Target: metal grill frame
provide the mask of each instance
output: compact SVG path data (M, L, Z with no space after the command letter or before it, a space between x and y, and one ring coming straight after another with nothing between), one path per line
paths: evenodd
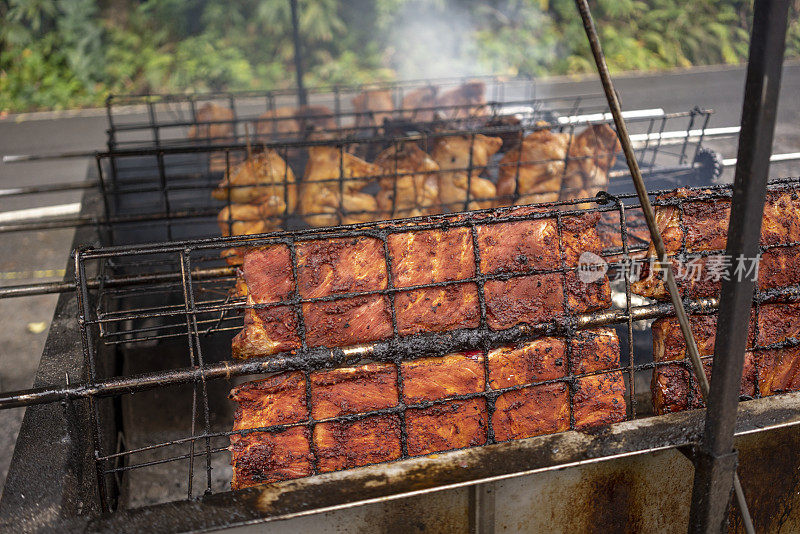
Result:
M253 112L243 117L236 111L241 107L260 102L256 107L260 113L273 111L279 107L293 107L298 105L298 89L281 89L261 91L227 91L196 94L179 94L109 95L105 104L108 121L108 147L110 151L137 145L141 147L161 146L163 137L160 133L163 129L218 124L231 125L237 142L244 134L244 124L255 124L258 120ZM364 91L389 91L395 108L386 111L398 117L413 117L416 112L445 110L447 106L435 106L428 108L403 108L403 99L408 92L417 89L431 89L436 92L456 88L468 82L477 81L486 84L489 90L486 107L491 108L512 103L506 101L506 95L518 86L523 90L519 104L531 101L545 102L549 99L538 98L536 82L528 77L504 77L486 76L458 77L379 82L344 85L322 86L304 89L308 101L301 105L321 105L332 106L330 118L334 120L339 128L359 117L370 118L371 112L355 113L352 109L351 99ZM233 112L234 118L229 121L197 121L197 106L207 102L221 103ZM135 106L145 108L148 115L148 122L127 124L120 121L119 107ZM595 106L602 103L602 95L591 94L574 97L577 111L583 101L590 100ZM127 141L119 137L127 132L131 135L142 133L141 139ZM456 112L466 111L475 105L454 105L448 107ZM553 101L564 101L562 97L551 97Z
M217 185L214 177L227 175L234 162L242 161L251 145L255 154L266 150L273 151L285 161L297 159L289 154L317 146L334 148L339 152L340 162L346 151L368 151L376 153L386 147L397 147L413 142L425 148L432 147L436 140L451 137L470 137L470 163L462 169L448 169L423 173L406 171L363 176L351 179L360 182L373 182L379 179L421 174L432 175L465 171L469 177L483 168L472 164L472 153L476 136L523 136L535 130L551 128L568 133L577 133L582 125L611 124L610 119L580 123L537 125L532 124L540 117L535 110L518 126L478 127L396 136L345 137L326 140L313 140L208 146L180 147L134 150L120 150L99 154L97 163L105 204L105 215L99 223L111 231L157 221L165 221L167 239L175 239L174 232L180 233L180 225L195 224L199 221L214 222L220 210L233 204L230 199L204 209L177 208L170 201L170 195L198 191L198 197L208 199ZM633 123L643 130L639 152L649 178L675 176L675 185L685 183L688 175L695 175L687 181L710 180L713 170L696 168L696 161L703 144L703 133L710 118L710 111L697 109L686 112L667 114L657 118L633 119ZM193 169L197 164L215 157L225 162L225 169L215 173L197 168L201 175L199 182L183 185L177 184L181 164ZM156 194L152 204L160 208L150 213L117 214L114 205L141 194ZM661 135L669 124L687 122L687 135L678 140L671 153ZM341 208L334 212L312 212L301 215L286 211L269 219L286 228L287 219L329 214L341 220L347 213ZM568 163L580 159L568 155L565 160L526 161L523 157L514 163L517 169L524 165L562 164L562 174L568 170ZM142 160L153 166L132 178L123 178L121 168ZM443 206L445 210L460 211L472 203L496 199L473 198L468 187L463 205ZM348 180L340 169L339 176L328 180L342 193ZM612 183L623 183L628 173L620 170L611 176ZM379 208L377 213L368 211L363 214L377 219L385 217L384 208ZM300 188L303 180L297 178L293 184L279 183L286 195L287 186ZM699 137L693 138L689 134L697 123L702 123ZM488 166L490 172L497 172L498 161L496 157ZM395 198L389 213L411 208L398 207ZM177 163L180 158L199 158L199 162ZM673 163L666 165L655 163L661 155ZM514 198L504 199L508 203L513 203L520 193L516 191ZM610 154L597 153L591 158L602 158ZM697 178L701 173L709 173L707 178ZM237 219L229 219L229 228ZM191 235L192 239L207 235ZM427 126L417 124L424 131Z
M254 246L311 240L317 238L348 237L407 232L410 228L402 221L282 233L269 236L236 237L140 246L126 246L103 249L83 249L76 252L74 265L80 295L79 322L83 343L84 364L89 373L87 381L77 384L42 388L0 396L0 406L87 401L94 450L94 463L101 492L109 492L114 482L108 478L132 469L149 467L152 463L108 466L124 457L155 448L190 446L190 452L171 456L163 461L188 461L191 467L195 457L206 456L206 466L210 467L210 455L225 452L225 447L210 448L210 439L251 432L272 432L299 425L312 425L318 422L312 419L300 423L240 431L210 432L208 425L209 401L205 385L208 380L300 369L305 373L364 359L398 364L402 361L478 347L486 353L488 349L545 335L573 336L577 330L614 323L626 324L630 337L634 321L670 315L671 305L666 302L631 308L630 280L626 280L626 309L564 317L539 325L521 325L500 331L486 329L484 310L482 326L475 330L410 336L351 348L303 348L293 354L286 353L244 361L204 364L197 321L200 304L194 300L196 285L220 273L202 273L192 267L191 252L233 246ZM87 266L99 260L135 259L147 254L159 255L166 252L178 256L179 272L172 273L171 278L183 294L184 309L168 312L185 317L191 363L189 367L141 376L101 378L96 371L103 356L96 351L104 344L97 334L99 322L90 292L101 296L106 287L124 287L125 280L116 280L111 272L102 269L96 270L99 276L87 275ZM192 432L192 436L130 451L108 453L101 440L103 422L96 400L180 383L193 385L203 404L195 397L193 416L202 414L206 423L201 433ZM572 210L581 200L551 205L554 210L514 217L512 208L499 209L496 219L475 218L475 211L455 222L447 215L420 218L414 231L460 227L474 228L478 225L529 219L561 218L594 211L617 213L624 222L626 210L635 209L632 198L619 198L603 195L596 202L595 209ZM633 344L629 338L629 361L618 368L591 373L586 376L616 372L627 373L629 418L637 417L633 374L663 365L689 365L688 360L637 364L633 360ZM705 198L731 198L730 187L718 186L705 189L705 196L656 199L655 204L679 205ZM336 417L330 420L343 421L445 402L441 400L359 414ZM621 224L622 250L614 249L605 251L622 262L629 258L626 226ZM711 313L717 304L716 299L702 299L687 306L694 313ZM755 296L757 303L778 297L797 296L796 286ZM156 276L141 275L137 283L158 283L164 280L163 271ZM773 188L799 187L798 179L773 182ZM534 384L561 382L569 384L582 377L568 372L564 378ZM506 390L488 390L463 398L495 397ZM278 304L300 305L304 300L295 298ZM483 278L478 255L476 280ZM195 442L206 443L204 451L195 451ZM398 290L390 286L377 292L389 294ZM796 346L795 340L788 340L779 347ZM521 276L542 272L532 271L512 275ZM515 390L531 386L526 384L506 389ZM565 273L562 244L562 268L556 272ZM103 507L114 501L106 496ZM431 286L444 286L455 282L445 282ZM771 345L753 350L778 348ZM243 307L240 302L229 307Z

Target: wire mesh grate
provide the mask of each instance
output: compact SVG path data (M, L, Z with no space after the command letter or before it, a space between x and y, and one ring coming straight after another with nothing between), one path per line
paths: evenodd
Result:
M191 399L192 426L177 438L147 443L127 450L98 449L98 462L105 476L187 461L192 476L203 476L205 492L223 489L231 471L221 465L227 458L225 440L238 436L280 434L297 428L308 434L312 457L309 474L323 472L312 436L320 425L343 425L349 429L360 422L397 417L399 450L394 460L419 454L413 439L410 451L407 415L459 403L481 403L485 429L480 444L504 441L509 435L498 436L493 426L494 404L502 395L538 388L564 387L568 396L568 429L581 428L574 409L582 383L618 375L624 385L624 419L651 414L647 380L654 371L679 367L686 372L685 402L675 409L698 406L687 358L653 360L636 349L649 332L649 320L670 316L671 305L639 297L632 292L629 265L638 261L647 266L646 244L631 248L627 221L637 208L632 197L601 195L587 208L585 199L549 204L534 209L508 208L419 218L415 221L378 222L358 226L303 230L264 236L242 236L138 247L132 246L79 252L80 273L102 272L107 284L116 285L107 265L133 265L150 270L137 286L121 284L98 291L89 288L93 275L80 279L89 299L84 306L84 327L98 335L100 344L115 344L132 351L182 337L191 365L180 364L137 376L112 377L99 391L106 395L184 385ZM288 264L295 289L303 276L303 249L322 240L365 240L375 240L385 272L385 287L313 297L295 292L271 303L254 303L226 294L241 273L218 257L221 251L233 247L285 247L292 252ZM490 326L485 284L492 281L509 282L512 287L531 276L560 277L563 282L577 271L577 263L568 261L563 239L566 220L592 216L617 227L614 237L605 236L600 256L608 261L613 297L598 310L583 312L562 292L564 310L531 324L521 319L509 327ZM230 430L230 402L225 397L227 379L263 378L277 372L299 374L309 414L292 422ZM472 274L448 280L397 286L397 258L390 244L394 235L466 231L475 269ZM344 365L375 365L393 376L397 401L388 406L325 417L314 416L311 410L314 379ZM485 273L480 228L551 220L558 231L556 267ZM304 312L316 305L367 297L386 298L390 302L388 336L366 345L319 345L306 336L315 329ZM478 323L473 327L403 335L396 307L397 296L409 291L444 290L473 283L478 289ZM411 362L458 353L471 353L483 369L483 387L469 392L422 400L407 398L406 370ZM565 340L565 370L562 376L499 386L493 378L489 355L500 346L519 345L543 336ZM229 359L230 336L243 328L241 314L284 306L295 311L299 341L297 347L269 356L241 360ZM585 330L609 325L619 338L619 357L613 366L594 370L574 368L573 343ZM730 198L730 188L715 185L685 196L655 193L654 203L662 209ZM717 304L714 295L698 294L686 300L693 317L708 317ZM756 296L757 303L793 300L796 295L796 285L763 289ZM796 347L792 337L753 346L750 352L761 353ZM772 191L796 190L797 182L773 183ZM764 244L762 252L798 245L794 242ZM675 256L693 253L683 241ZM743 392L744 398L763 396L757 385L753 392ZM193 460L205 457L205 475ZM222 386L209 395L208 383ZM679 225L685 235L687 230L681 217Z

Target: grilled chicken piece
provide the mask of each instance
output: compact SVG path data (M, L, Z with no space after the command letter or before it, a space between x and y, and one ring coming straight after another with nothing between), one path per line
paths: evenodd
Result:
M599 213L562 217L561 244L555 218L491 223L492 214L485 215L486 222L476 227L482 274L520 274L511 278L486 280L484 291L488 325L494 329L504 329L523 323L547 322L564 313L581 313L610 307L610 289L607 277L603 276L590 283L580 282L575 271L560 273L525 274L534 270L560 269L562 264L569 269L576 267L581 252L601 252L602 245L595 229ZM302 304L308 346L345 346L385 339L393 334L389 296L377 293L389 287L382 242L376 238L358 237L301 242L296 245L298 289L301 298L308 299L348 293L377 292L372 294ZM394 296L398 333L439 332L479 326L480 310L477 284L472 280L476 271L471 232L466 228L415 231L409 224L409 232L392 233L387 239L394 288L401 289ZM233 339L234 356L244 358L299 348L299 340L293 328L298 317L286 300L293 290L292 269L288 247L283 244L250 250L245 255L243 271L253 309L247 309L244 329ZM521 207L502 214L508 216L529 214L534 208ZM415 287L445 282L443 286Z
M347 152L342 153L338 147L321 145L309 147L309 156L301 189L300 212L311 226L329 226L367 222L379 219L379 210L374 196L359 191L384 172L378 165L369 163Z
M355 123L357 127L382 126L385 119L391 119L394 108L391 92L387 90L365 90L354 98L352 101L356 115Z
M232 235L250 235L275 231L280 229L282 219L269 214L282 211L286 208L282 200L276 197L267 197L262 204L232 204L223 208L218 215L217 220L221 233L225 237ZM233 266L243 265L243 256L244 250L241 246L228 249L224 249L221 253L227 264Z
M445 118L467 118L485 114L486 107L485 92L486 88L484 83L480 81L475 80L467 82L456 88L444 92L437 98L437 105L443 108L441 111Z
M441 170L439 177L439 200L442 207L452 211L470 210L493 207L495 201L496 193L495 185L489 180L480 176L491 158L501 147L503 139L476 134L471 136L445 136L437 139L431 155Z
M435 111L434 109L437 105L437 98L438 88L434 86L428 86L415 89L407 93L404 97L402 102L403 110L403 117L409 120L419 122L432 122L435 118Z
M656 222L664 240L667 255L673 256L681 252L684 239L686 254L717 251L717 254L708 254L696 261L700 266L700 275L694 279L683 280L679 287L681 295L693 298L716 296L719 292L721 283L705 276L710 270L709 262L718 262L726 247L728 221L730 212L730 199L708 197L711 191L693 191L681 189L658 198L663 201L682 200L682 211L677 205L665 205L656 207ZM790 286L798 282L796 274L800 268L800 247L791 244L800 241L800 201L795 189L768 191L762 223L760 245L769 247L762 255L758 270L758 286L760 291ZM661 300L669 300L669 295L663 281L645 265L641 280L631 285L633 291L640 295ZM652 244L647 256L656 257ZM673 263L673 272L678 273L678 263Z
M195 117L197 124L191 127L188 134L189 139L208 140L215 143L222 143L229 142L233 136L234 130L233 126L234 116L233 111L229 108L217 105L209 102L200 107L197 111ZM202 124L219 121L219 123L209 124Z
M492 115L485 123L485 128L496 129L494 135L502 139L503 143L499 151L501 153L506 153L519 145L523 138L524 129L521 120L517 115L511 114L509 115Z
M607 188L609 171L615 160L620 145L615 132L606 124L590 126L576 136L564 133L557 133L544 129L533 132L525 138L520 146L508 152L500 162L499 177L497 187L501 205L524 204L591 197L601 190Z
M218 214L217 221L223 236L236 235L247 235L277 230L288 215L294 211L297 201L297 195L294 175L291 169L281 157L272 149L253 156L233 167L212 193L213 198L229 202ZM242 262L241 251L236 249L225 250L223 254L229 264L239 266Z
M500 205L529 204L544 202L553 202L558 200L564 172L567 150L569 143L569 135L548 130L538 130L526 136L521 145L507 152L500 161L497 193Z
M384 212L383 217L392 218L411 217L436 213L439 192L438 185L438 175L439 167L434 160L414 143L406 143L399 148L395 145L383 151L376 157L375 164L380 166L384 175L392 175L379 179L380 190L376 196L378 207Z
M294 172L276 151L269 149L264 152L256 154L237 165L232 167L211 195L216 199L237 204L253 203L287 207L290 213L296 207L297 197ZM283 211L265 209L265 215L270 216L286 215ZM275 197L280 203L275 202L271 197Z
M256 134L261 141L302 137L309 127L322 131L336 129L337 125L332 112L327 106L310 106L294 107L288 106L272 109L259 116L256 128Z
M608 188L608 174L616 159L616 155L621 149L621 145L615 131L608 124L596 124L588 127L572 139L569 146L567 164L560 196L560 200L568 200L578 198L590 198L595 196L599 191Z
M218 215L217 220L222 235L226 237L233 235L249 235L268 232L277 229L280 225L279 221L269 221L265 219L261 212L260 206L256 204L233 204L223 208Z
M189 129L188 138L196 140L201 143L220 144L230 143L234 136L234 114L232 110L209 102L200 107L196 112L195 117L196 124ZM209 156L209 170L213 172L226 171L226 155L221 152L211 152ZM221 122L212 124L201 124L217 121ZM236 163L235 159L232 163Z
M425 358L400 363L402 390L399 386L396 365L377 363L310 373L308 384L300 372L285 373L234 388L230 396L236 403L234 430L260 429L270 426L300 424L287 430L254 432L243 436L232 435L233 490L264 482L310 475L315 460L320 473L394 460L402 456L401 438L404 423L408 456L412 456L487 444L489 419L484 398L487 372L491 389L500 390L491 419L495 440L521 439L536 435L564 431L570 429L570 403L566 343L563 339L546 337L516 346L502 347L488 352L488 362L480 351ZM619 371L578 377L571 406L577 430L621 420L625 417L624 381ZM619 366L619 342L611 328L582 332L572 339L573 373L609 370ZM313 447L309 450L307 398L311 402L310 411L314 420L346 417L312 425ZM397 408L400 399L406 407L404 420L393 413L366 413Z

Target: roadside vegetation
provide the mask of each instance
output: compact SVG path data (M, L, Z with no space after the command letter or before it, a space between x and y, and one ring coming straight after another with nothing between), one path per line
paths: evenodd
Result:
M289 0L0 0L0 112L100 105L109 93L131 93L266 89L292 86L294 67ZM300 0L300 30L303 38L307 85L356 83L370 80L498 73L531 76L579 74L593 71L590 52L572 0ZM741 62L746 60L752 12L752 0L593 0L592 5L611 69L616 72ZM786 57L800 58L800 0L793 1Z

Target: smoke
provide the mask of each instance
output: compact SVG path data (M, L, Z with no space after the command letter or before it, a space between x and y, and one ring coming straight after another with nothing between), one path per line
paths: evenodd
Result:
M491 74L489 69L479 64L478 46L475 39L476 25L466 7L457 5L456 2L444 0L436 2L411 1L403 3L392 19L391 27L388 33L387 60L400 79L455 77L464 77Z

